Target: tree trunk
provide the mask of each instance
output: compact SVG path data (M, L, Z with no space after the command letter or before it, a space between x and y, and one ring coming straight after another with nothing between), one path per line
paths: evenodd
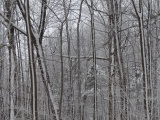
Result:
M145 48L145 42L144 35L143 20L143 9L142 2L143 1L139 0L139 11L138 11L134 2L134 0L131 0L132 3L137 17L139 26L140 40L141 56L142 67L143 75L143 84L144 100L144 106L145 118L148 120L149 120L149 110L148 106L149 108L148 103L148 86L147 73L146 60L145 53L146 55Z
M62 110L62 106L63 94L63 86L64 88L63 83L64 85L63 80L64 79L63 76L64 76L63 71L63 47L62 46L63 42L62 38L63 40L62 36L63 32L63 22L60 27L60 39L59 37L60 41L60 56L61 70L61 83L60 96L59 109L59 119L61 120L62 118L61 114Z
M15 119L14 108L15 110L14 105L14 100L13 102L14 96L13 97L14 88L14 84L16 81L15 82L16 78L16 63L17 65L16 58L15 48L14 41L14 27L9 22L8 32L9 46L10 44L9 51L9 103L10 109L9 107L10 111L9 109L10 113L9 114L10 120L14 120ZM5 0L5 5L7 12L7 17L9 21L10 19L10 22L14 21L13 20L13 13L15 8L12 1L8 0L6 2Z
M82 118L81 103L82 102L81 99L81 79L80 74L81 76L80 71L81 73L80 69L81 71L80 64L80 52L81 54L80 49L80 30L79 26L80 28L81 15L82 9L82 5L84 0L81 0L80 7L79 15L78 19L77 28L77 51L78 65L78 71L77 69L78 78L77 76L78 82L78 105L79 103L78 108L78 119L81 120Z
M114 74L115 68L115 48L114 48L115 46L113 33L113 29L112 31L114 20L113 22L113 10L114 12L113 1L111 0L109 0L107 4L108 6L109 13L110 15L108 20L109 22L109 30L111 30L111 31L108 35L109 41L108 48L109 46L109 59L110 57L109 64L109 81L108 85L109 95L109 105L108 109L109 115L109 120L113 120L114 116L114 105L113 101L114 93L114 88L113 84L115 73Z
M31 85L31 102L32 116L33 114L32 119L34 120L38 120L38 114L37 101L38 103L37 98L37 81L36 76L34 56L33 40L34 38L32 36L31 30L31 26L29 12L29 1L25 1L26 17L25 15L26 19L25 18L26 22L27 36L28 40L28 46L29 62L30 69Z
M96 61L96 48L95 44L96 46L95 39L95 27L94 23L95 25L94 20L94 9L93 8L94 4L93 0L91 0L91 7L90 11L91 17L91 35L92 49L93 63L93 69L94 71L93 76L94 80L93 78L94 82L94 104L93 102L94 106L94 107L93 111L94 109L93 114L93 120L97 120L98 119L98 115L97 111L98 113L97 104L97 76Z

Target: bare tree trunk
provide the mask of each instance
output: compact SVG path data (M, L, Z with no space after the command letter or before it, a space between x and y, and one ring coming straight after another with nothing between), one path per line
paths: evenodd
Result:
M64 79L63 76L64 76L63 71L63 47L62 46L63 42L62 38L63 39L62 35L63 31L63 23L61 23L60 30L60 54L61 68L61 83L60 96L59 110L59 119L62 119L61 113L62 111L62 107L63 93L63 83L64 85L63 80Z
M127 105L126 93L125 94L126 90L126 85L125 87L126 80L124 74L124 70L123 66L122 55L120 47L120 41L119 37L120 39L118 32L119 24L118 26L119 19L119 15L115 14L118 13L120 14L122 12L118 11L120 10L119 7L117 0L114 0L113 4L114 8L114 16L113 14L114 18L113 16L114 22L114 32L116 44L116 50L117 50L116 52L118 67L120 79L120 87L121 91L120 89L121 99L121 120L127 119L127 109L125 105ZM121 4L120 2L119 4Z
M152 52L151 37L151 28L152 30L151 26L151 22L152 6L152 1L150 0L148 0L148 15L147 30L147 41L148 45L147 43L148 49L147 47L148 51L148 70L147 74L148 76L148 80L147 82L149 90L148 91L148 96L150 100L147 102L149 103L148 108L149 110L147 111L151 114L149 116L150 118L148 119L152 119L153 109L153 88L152 84L153 86L152 77Z
M31 31L31 26L29 12L29 1L26 0L25 3L26 15L25 13L26 20L25 18L26 22L27 35L28 41L28 47L29 61L30 69L31 85L31 101L32 115L33 115L32 119L34 120L38 120L38 115L37 100L37 83L36 74L34 60L34 56L33 39L34 39L31 34L32 34Z
M48 97L49 97L49 100L51 104L51 109L54 116L54 119L59 120L59 118L54 100L54 97L51 90L50 80L46 64L45 63L43 51L42 46L42 39L43 35L40 35L45 33L40 31L44 31L45 17L45 13L43 13L44 12L46 11L46 0L44 3L44 1L41 3L45 5L42 5L42 9L40 9L44 11L41 14L42 14L41 16L41 20L43 20L40 24L39 29L39 33L41 34L35 33L34 34L35 30L34 32L32 25L30 23L30 35L32 39L32 42L34 45L35 46L38 59L38 63L40 70L44 87ZM25 17L26 9L24 9L24 5L22 1L20 0L16 0L19 8L21 12L24 19L25 19L25 20L27 26L26 15ZM30 17L29 13L28 16Z
M113 2L112 0L109 0L107 3L108 8L109 12L110 15L108 20L109 22L109 29L112 31L108 34L109 42L109 59L110 57L109 66L109 81L108 85L109 93L109 105L108 109L109 115L109 120L113 120L114 116L114 105L113 101L114 93L114 88L113 84L115 73L114 74L115 68L115 48L114 48L115 46L113 32L113 22L114 24L113 17L113 13L114 9Z
M95 39L95 32L94 17L94 9L93 8L94 4L93 0L91 0L91 7L90 11L91 17L91 35L92 49L93 63L93 69L94 71L93 76L94 80L93 78L94 82L94 104L93 102L94 106L94 107L93 111L94 109L93 114L93 120L97 120L98 117L97 110L98 112L97 107L97 76L96 61L96 48L95 44L96 46Z
M6 0L8 1L5 1L5 5L7 12L7 17L9 21L8 32L9 46L10 44L9 51L9 105L10 109L9 107L10 111L9 109L10 113L9 114L10 120L14 120L15 119L14 108L14 100L13 102L14 96L13 97L14 92L13 94L14 90L14 82L17 82L15 81L16 79L16 56L15 52L14 39L14 28L11 24L11 23L13 20L13 13L15 8L14 7L13 2L9 1L11 0Z
M3 90L3 76L2 78L4 71L4 63L2 59L0 61L0 109L1 107L0 114L0 119L3 119L1 120L5 119L4 117L4 113L3 115L4 111L4 103ZM3 57L4 49L0 49L0 57L2 58ZM3 32L3 29L1 25L0 26L0 33ZM3 39L3 35L0 35L0 39L4 40Z
M81 0L80 7L79 16L77 26L77 50L78 64L78 72L77 70L78 74L78 104L79 102L78 109L78 117L79 115L78 119L81 120L82 118L81 103L81 82L80 71L81 73L80 69L81 71L80 64L80 30L79 26L80 28L81 15L82 9L82 5L84 0Z
M69 70L68 74L69 78L69 84L68 82L69 88L68 89L69 93L68 98L68 108L67 113L68 117L69 115L73 116L72 111L71 113L72 105L71 103L72 99L72 89L71 91L72 87L71 89L72 85L71 87L72 77L72 70L71 66L72 68L71 64L72 60L71 62L71 44L70 40L69 25L68 16L69 14L71 2L72 0L69 1L69 5L70 6L66 7L66 2L67 1L63 0L64 14L65 14L66 28L67 37L68 47L67 45L68 49L68 60Z
M142 68L143 74L143 83L144 99L144 106L145 118L148 120L149 120L149 115L148 100L148 88L147 71L146 64L145 49L145 44L144 35L143 20L143 9L142 2L143 1L139 0L139 11L137 10L134 0L131 0L132 3L137 17L139 26L140 38L141 55Z
M157 120L159 116L159 107L157 107L158 105L158 99L154 99L153 103L154 101L153 106L154 104L153 114L153 120ZM153 94L154 92L154 98L158 98L158 76L159 75L155 74L154 79L154 89ZM159 49L158 44L159 46L159 41L160 40L156 39L156 49L155 56L158 56L159 54ZM158 60L157 58L154 62L154 72L156 72L158 68ZM158 29L157 27L156 30L156 36L158 39L158 33L159 35Z

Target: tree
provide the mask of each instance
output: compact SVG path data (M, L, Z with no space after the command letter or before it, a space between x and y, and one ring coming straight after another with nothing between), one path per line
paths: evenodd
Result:
M145 50L145 46L144 35L143 20L143 12L142 1L139 1L139 12L137 9L135 5L134 0L132 0L132 3L137 17L139 25L140 38L141 54L142 69L143 71L143 85L144 91L143 89L144 93L144 107L146 119L149 120L149 115L148 100L148 89L147 84L148 86L147 79L147 70L146 65Z
M10 113L9 116L10 120L14 120L15 119L14 108L14 100L13 102L14 96L14 92L13 94L14 90L13 92L14 88L14 82L16 82L16 76L17 72L16 74L17 68L16 69L17 62L15 49L14 40L14 26L13 28L12 24L9 23L8 31L8 35L9 45L12 47L9 47L9 89L10 87L9 92L9 99L10 111L9 109ZM11 22L15 19L14 18L13 14L15 9L15 5L10 0L6 0L8 1L5 1L5 5L7 13L7 15L6 15L9 21Z

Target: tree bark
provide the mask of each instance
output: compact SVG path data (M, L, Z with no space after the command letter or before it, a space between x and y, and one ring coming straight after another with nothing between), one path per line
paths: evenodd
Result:
M59 37L60 41L60 56L61 70L61 83L60 96L59 110L59 119L61 120L62 118L61 111L62 113L62 107L63 93L63 89L64 85L63 80L64 82L63 78L64 80L63 75L64 77L63 70L63 56L62 58L63 52L63 46L62 48L63 44L63 36L62 38L63 32L63 22L60 26L60 39Z
M37 99L38 95L37 97L37 81L35 67L34 55L33 40L34 38L32 37L31 28L30 18L29 13L30 15L29 8L29 1L27 0L25 2L26 17L25 15L26 27L27 31L28 45L29 62L30 69L31 85L31 101L32 115L33 115L32 119L34 120L38 120L38 112L37 101L38 103Z
M142 68L143 74L143 84L144 100L144 106L145 118L148 120L149 120L149 110L148 106L149 108L148 103L148 84L147 73L146 60L145 53L146 55L145 48L145 42L144 35L143 20L143 9L142 2L143 1L139 0L139 13L138 11L135 4L134 0L131 0L132 3L137 17L139 26L140 37L140 41L141 55Z
M14 40L14 28L11 23L12 22L14 17L13 18L13 13L15 9L15 8L12 1L8 0L6 2L5 0L5 5L7 12L7 17L9 21L8 29L8 33L9 47L10 45L9 50L9 107L10 105L9 116L10 120L14 120L15 119L14 108L15 110L14 105L14 100L13 102L14 97L13 95L14 89L14 85L16 81L16 76L17 72L16 69L17 71L16 66L17 62L15 49Z

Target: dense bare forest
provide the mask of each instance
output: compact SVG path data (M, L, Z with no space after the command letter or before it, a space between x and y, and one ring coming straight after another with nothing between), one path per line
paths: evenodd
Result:
M160 65L160 1L158 0L0 0L0 120L159 120L160 118L160 78Z

